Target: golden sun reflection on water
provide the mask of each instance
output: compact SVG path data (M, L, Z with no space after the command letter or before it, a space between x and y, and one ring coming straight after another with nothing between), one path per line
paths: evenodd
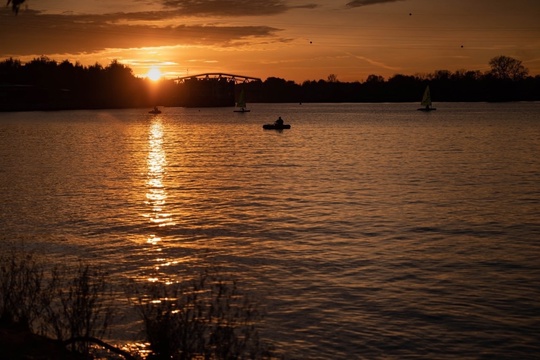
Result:
M174 225L173 216L171 212L167 211L168 207L167 197L168 199L167 189L164 183L165 178L167 174L167 162L166 153L163 147L164 139L164 131L161 119L158 117L153 119L149 129L148 140L147 171L145 202L148 210L142 215L151 223L160 227ZM147 277L146 281L153 282L164 281L160 275L160 268L172 265L170 261L159 256L155 261L156 263L153 267L152 274ZM151 246L150 250L154 251L158 254L161 253L162 238L156 234L151 234L146 237L146 243Z
M166 226L174 224L171 214L166 211L167 199L167 191L164 185L163 181L166 174L166 169L167 161L165 152L163 148L163 126L158 117L151 125L149 133L149 152L147 160L148 169L147 176L147 190L145 203L150 207L150 212L144 215L151 222L160 226ZM148 242L155 244L160 240L153 237L148 239Z

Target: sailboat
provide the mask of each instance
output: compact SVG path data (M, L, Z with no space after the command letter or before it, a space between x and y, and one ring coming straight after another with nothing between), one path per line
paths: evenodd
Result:
M234 110L234 112L238 112L242 113L246 112L250 112L250 110L248 109L246 109L246 105L245 98L244 90L242 89L239 95L238 102L237 100L236 107L241 108L237 110Z
M161 114L161 111L157 108L159 107L155 106L154 107L153 109L148 112L151 114Z
M421 104L424 107L420 108L419 108L416 110L430 112L428 111L436 110L436 108L433 108L432 105L431 97L430 92L429 85L425 89L421 103Z

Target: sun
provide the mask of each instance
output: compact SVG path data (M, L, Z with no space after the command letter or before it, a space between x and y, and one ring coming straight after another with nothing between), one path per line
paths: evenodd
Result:
M155 81L159 80L162 76L162 74L159 68L157 67L153 67L151 68L150 68L147 74L147 77L152 80Z

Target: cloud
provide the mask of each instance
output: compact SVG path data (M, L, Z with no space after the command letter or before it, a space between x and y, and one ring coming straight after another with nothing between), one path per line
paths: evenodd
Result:
M314 4L309 4L293 6L289 5L284 0L162 0L162 3L167 9L179 14L190 16L215 16L230 17L251 16L274 15L284 13L292 9L303 8L313 8L318 7Z
M377 61L367 57L353 54L351 53L347 53L347 55L351 56L357 59L368 63L369 64L382 69L396 71L400 70L399 68L391 66L379 61Z
M52 15L35 12L27 11L24 16L0 16L0 43L10 45L0 47L0 57L55 53L60 54L76 54L96 52L111 48L132 48L187 45L229 47L239 43L247 43L261 41L284 41L276 37L281 30L273 27L254 25L250 26L210 25L190 25L186 24L163 26L157 26L152 20L165 17L153 12L129 14L77 15L56 14Z
M404 0L354 0L348 3L347 2L347 6L352 7L359 7L378 4L394 2L401 1L406 1Z
M160 0L159 5L150 10L127 12L120 12L93 14L72 12L54 13L43 12L30 8L17 17L12 14L0 13L0 43L8 45L0 47L0 57L12 56L17 57L38 54L86 54L114 48L133 48L188 45L222 47L226 47L265 43L281 43L289 40L276 37L282 29L260 24L251 24L231 25L226 23L228 17L235 19L241 16L263 16L274 15L301 8L306 9L317 8L316 4L299 2L293 3L282 0ZM199 17L208 21L195 23Z

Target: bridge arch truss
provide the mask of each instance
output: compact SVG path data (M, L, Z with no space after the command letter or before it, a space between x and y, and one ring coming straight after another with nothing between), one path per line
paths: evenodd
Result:
M235 84L246 83L254 81L263 81L259 78L242 75L231 74L223 73L201 73L203 74L192 75L181 77L176 78L174 81L178 83L182 83L191 80L225 80L230 82L234 82Z

